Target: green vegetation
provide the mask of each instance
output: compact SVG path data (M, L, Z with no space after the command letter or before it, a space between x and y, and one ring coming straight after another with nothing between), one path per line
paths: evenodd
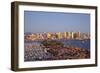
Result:
M59 41L53 40L45 40L41 42L45 47L63 47L65 45Z

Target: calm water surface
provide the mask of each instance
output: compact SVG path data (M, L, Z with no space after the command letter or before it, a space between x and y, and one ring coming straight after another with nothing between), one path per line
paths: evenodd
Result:
M58 40L61 41L63 44L64 42L65 47L66 46L79 47L79 48L84 49L90 49L90 40ZM38 46L42 43L38 41L27 41L29 42L25 42L24 45L29 45L27 44L32 45L38 45Z

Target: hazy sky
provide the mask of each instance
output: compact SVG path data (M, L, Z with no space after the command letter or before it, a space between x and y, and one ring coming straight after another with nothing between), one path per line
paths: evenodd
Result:
M83 32L90 32L90 14L76 13L70 13L54 12L48 12L32 11L24 11L24 30L25 34L27 32L31 32L35 33L40 32L66 32L64 31L68 32L66 31L73 32L71 31L76 32L78 31Z

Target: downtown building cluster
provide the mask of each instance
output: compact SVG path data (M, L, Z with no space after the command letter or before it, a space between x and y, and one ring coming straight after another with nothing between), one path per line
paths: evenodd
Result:
M54 33L48 32L44 32L42 33L34 33L26 34L25 32L24 37L24 39L27 41L32 40L30 41L39 40L48 40L46 39L55 40L62 40L65 39L63 40L68 39L80 39L78 40L86 39L90 39L90 34L88 33L72 32L58 32Z

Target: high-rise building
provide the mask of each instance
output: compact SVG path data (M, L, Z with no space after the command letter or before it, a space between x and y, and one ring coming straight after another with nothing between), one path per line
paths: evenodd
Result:
M62 35L61 32L57 32L59 33L56 33L58 37L58 39L62 39Z
M50 39L51 39L52 35L51 37L51 33L48 32L47 34L47 38Z
M67 34L68 33L64 32L64 38L67 39Z
M70 32L70 39L73 39L74 32Z
M67 39L70 39L70 32L66 32Z
M74 39L80 39L80 32L75 32L73 36Z

